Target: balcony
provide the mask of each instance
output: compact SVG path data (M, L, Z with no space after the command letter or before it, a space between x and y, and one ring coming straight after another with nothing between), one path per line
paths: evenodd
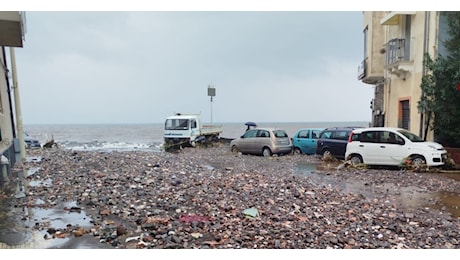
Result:
M365 58L358 66L358 71L357 76L359 81L360 80L364 83L373 85L381 83L384 79L383 74L383 65L379 65L378 63L378 59L376 58L371 59L369 58Z
M413 63L410 59L410 49L405 39L398 39L396 38L391 40L386 44L385 49L386 54L385 59L385 67L390 73L402 78L405 79L406 74L412 70Z
M24 12L6 11L0 11L0 46L19 47L23 47L23 43L25 31L25 16Z
M401 17L407 15L414 15L417 13L414 11L392 11L390 12L380 20L380 24L383 25L399 25L401 22Z

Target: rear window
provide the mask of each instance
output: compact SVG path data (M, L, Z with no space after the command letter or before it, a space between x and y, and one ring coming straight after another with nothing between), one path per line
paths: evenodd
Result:
M351 131L339 130L341 131L336 131L333 135L333 139L342 140L348 140L350 132Z
M276 138L284 138L288 137L287 133L283 130L274 130L273 133Z

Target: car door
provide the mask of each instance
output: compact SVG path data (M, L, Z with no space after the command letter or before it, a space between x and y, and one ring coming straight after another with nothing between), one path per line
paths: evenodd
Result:
M244 153L253 153L254 149L254 144L258 129L252 129L245 132L245 133L241 138L239 144L240 151Z
M332 139L329 140L329 145L331 153L336 157L340 159L343 159L345 155L346 147L348 140L349 135L351 132L351 130L336 130L338 131L333 131L332 135Z
M316 150L317 142L318 137L321 131L322 130L312 129L308 129L306 130L307 134L306 136L302 141L302 148L304 153L307 154L312 155L310 154L315 154Z
M253 138L254 140L253 144L251 148L252 153L257 154L262 154L263 150L264 147L268 147L273 151L270 135L270 131L264 130L259 130L257 133L256 138Z
M383 131L381 137L381 149L380 153L382 158L386 165L393 165L397 166L402 162L404 158L408 156L410 152L408 147L406 143L402 137L398 133L394 133L389 131Z
M382 152L382 146L379 141L380 135L379 131L363 131L359 137L359 150L365 164L371 164L369 165L378 164L382 164L384 159L383 159L381 154Z
M306 154L314 154L316 153L317 141L321 132L324 129L311 129L310 131L310 135L309 144L306 149Z
M310 133L310 129L301 129L303 130L299 130L296 136L294 136L293 141L293 146L296 147L301 148L299 149L303 152L301 153L308 153L309 149ZM316 146L315 144L315 148L316 150Z

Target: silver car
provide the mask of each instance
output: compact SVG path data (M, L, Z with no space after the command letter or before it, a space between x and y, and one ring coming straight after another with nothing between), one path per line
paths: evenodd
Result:
M292 144L290 139L288 135L285 130L273 128L255 128L248 130L240 137L235 139L230 142L230 148L233 153L251 154L267 156L288 154L292 153Z

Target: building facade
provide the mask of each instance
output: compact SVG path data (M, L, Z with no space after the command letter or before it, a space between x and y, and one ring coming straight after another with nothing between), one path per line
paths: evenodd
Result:
M21 131L18 131L17 122L18 117L15 112L19 97L14 95L18 93L13 85L14 71L14 48L19 47L23 47L25 19L24 13L11 11L0 11L0 62L1 66L0 75L0 163L0 190L3 190L4 182L10 178L12 174L12 168L17 162L21 160L21 149L25 149L23 145L19 145L23 138L18 138Z
M422 94L421 87L422 78L427 72L423 64L424 55L427 53L434 58L443 51L443 40L446 36L446 19L442 17L442 12L432 11L365 11L363 14L364 58L358 69L358 80L375 87L375 94L372 104L372 126L378 126L401 127L419 135L427 140L434 140L434 134L429 128L424 113L418 109L418 103Z

